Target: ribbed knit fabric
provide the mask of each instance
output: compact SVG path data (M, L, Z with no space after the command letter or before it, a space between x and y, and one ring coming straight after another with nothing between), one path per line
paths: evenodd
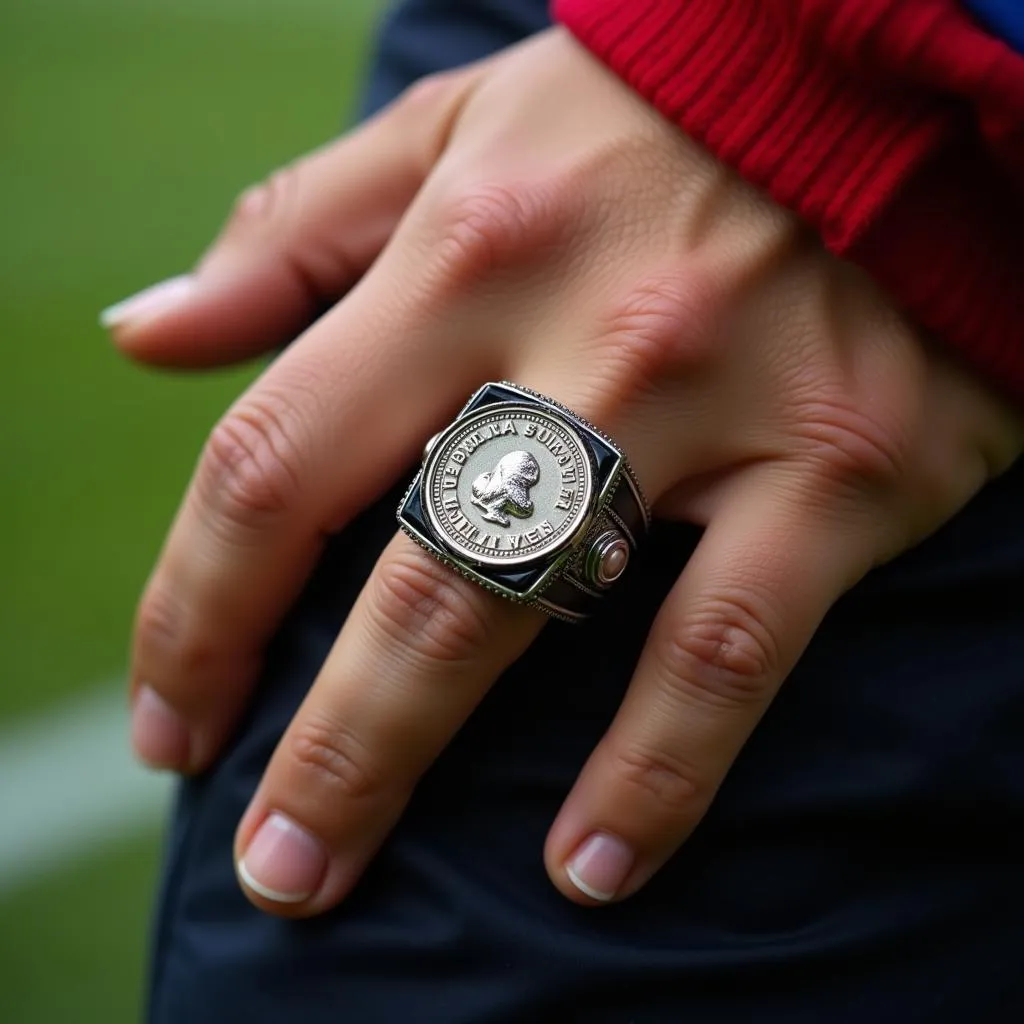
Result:
M814 225L831 251L864 267L908 311L993 385L1024 406L1024 59L981 28L952 0L554 0L553 13L596 55L675 123L755 184Z

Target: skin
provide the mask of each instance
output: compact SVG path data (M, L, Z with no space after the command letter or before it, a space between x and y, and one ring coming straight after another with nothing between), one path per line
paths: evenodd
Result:
M160 695L167 719L159 741L137 720L136 751L149 762L191 773L211 763L239 715L275 626L299 592L328 537L390 486L482 381L507 378L553 396L609 432L627 452L658 516L705 524L703 540L658 614L621 710L585 766L550 830L544 856L551 881L571 900L594 905L565 872L575 850L594 832L618 836L634 855L617 900L641 888L697 825L739 751L832 604L863 575L937 529L1022 451L1016 415L926 341L858 269L830 257L806 229L668 124L558 28L483 63L424 81L377 118L247 192L192 276L160 297L129 303L110 320L116 345L138 361L198 367L252 356L303 332L214 428L139 607L131 672L136 704L143 686ZM238 828L236 858L271 811L281 812L323 843L330 860L313 894L288 905L245 891L262 909L291 916L317 915L345 897L403 810L416 782L506 666L522 653L546 622L540 613L504 602L445 569L401 535L385 549L308 696L284 735Z

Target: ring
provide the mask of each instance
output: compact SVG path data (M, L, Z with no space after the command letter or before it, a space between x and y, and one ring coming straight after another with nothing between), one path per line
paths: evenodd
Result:
M623 452L603 432L551 399L515 384L490 382L476 391L451 425L429 440L423 461L397 509L400 527L428 552L464 576L507 599L537 607L556 618L574 623L587 617L626 570L649 527L650 515L644 496Z

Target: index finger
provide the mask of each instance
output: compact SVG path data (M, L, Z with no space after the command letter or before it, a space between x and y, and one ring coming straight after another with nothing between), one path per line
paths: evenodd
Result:
M132 732L137 753L152 764L184 771L200 771L214 756L234 722L258 670L266 642L307 579L326 539L396 479L446 414L493 368L488 348L479 346L455 359L461 338L455 327L441 333L411 297L391 294L384 262L355 291L297 341L235 405L212 433L139 606L134 642L131 682L136 693ZM400 415L380 394L403 396Z

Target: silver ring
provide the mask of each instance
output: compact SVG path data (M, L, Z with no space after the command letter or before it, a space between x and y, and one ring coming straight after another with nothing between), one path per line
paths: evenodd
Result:
M450 426L428 441L422 464L397 509L401 529L426 550L459 573L509 600L536 606L556 618L573 622L586 618L627 569L649 528L650 516L644 496L623 452L603 432L551 399L515 384L487 383L475 393Z

